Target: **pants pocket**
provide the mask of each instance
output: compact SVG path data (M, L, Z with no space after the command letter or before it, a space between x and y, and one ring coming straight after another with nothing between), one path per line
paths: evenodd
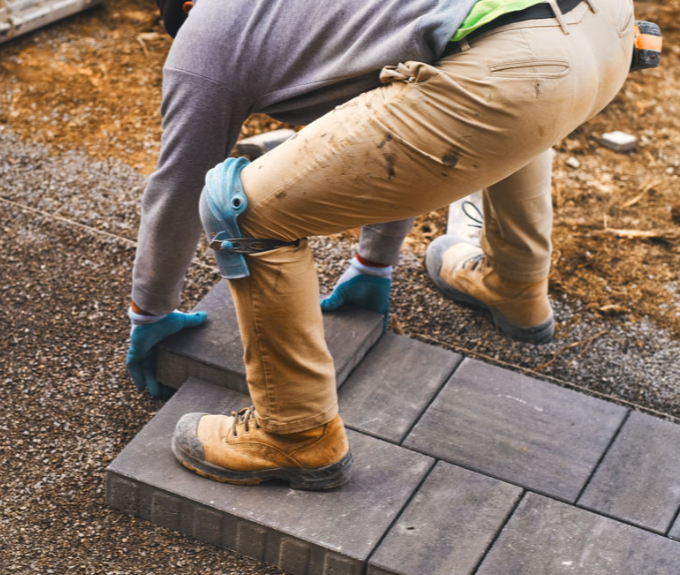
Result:
M545 59L541 60L525 60L504 62L496 65L490 66L489 70L492 76L503 77L530 78L560 78L569 74L569 64L566 60L552 59Z

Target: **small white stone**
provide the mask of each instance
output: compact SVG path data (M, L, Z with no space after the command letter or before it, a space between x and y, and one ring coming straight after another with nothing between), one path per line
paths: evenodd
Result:
M618 131L606 133L600 138L600 144L605 147L617 152L627 152L635 149L637 144L637 138L633 135Z
M565 161L566 165L574 169L578 169L581 165L578 159L572 156Z

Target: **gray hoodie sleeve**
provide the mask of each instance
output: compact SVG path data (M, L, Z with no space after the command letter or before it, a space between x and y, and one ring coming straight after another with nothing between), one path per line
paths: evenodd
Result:
M243 99L232 93L227 86L201 76L165 66L163 84L163 136L157 169L150 178L142 199L142 215L133 274L132 300L143 310L156 315L166 313L178 307L181 301L180 294L186 272L195 253L202 229L198 211L199 199L207 171L226 158L236 142L241 127L249 112Z
M361 234L358 251L359 255L364 258L371 261L384 264L399 264L399 254L404 240L414 223L415 219L408 219L394 222L364 226L361 230Z

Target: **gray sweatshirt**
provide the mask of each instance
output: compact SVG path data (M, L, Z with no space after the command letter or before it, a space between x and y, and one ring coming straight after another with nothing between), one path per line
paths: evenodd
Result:
M163 69L163 131L161 151L156 170L150 178L142 199L142 218L133 276L132 300L141 308L155 315L169 312L179 305L182 284L202 231L198 213L198 201L207 171L230 155L245 119L251 114L259 111L291 124L307 124L347 100L379 85L379 71L385 66L411 60L430 62L436 61L477 0L198 0L175 40ZM360 252L365 258L395 264L403 238L412 224L411 220L363 228Z

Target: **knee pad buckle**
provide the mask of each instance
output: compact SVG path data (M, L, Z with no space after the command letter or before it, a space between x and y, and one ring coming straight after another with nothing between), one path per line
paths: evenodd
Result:
M209 171L206 177L206 183L200 198L200 217L210 242L210 246L214 251L222 277L229 279L237 279L249 276L249 271L244 255L263 252L286 246L299 245L299 240L291 242L269 239L243 238L236 219L247 209L247 200L240 181L240 173L250 162L245 158L229 158Z

